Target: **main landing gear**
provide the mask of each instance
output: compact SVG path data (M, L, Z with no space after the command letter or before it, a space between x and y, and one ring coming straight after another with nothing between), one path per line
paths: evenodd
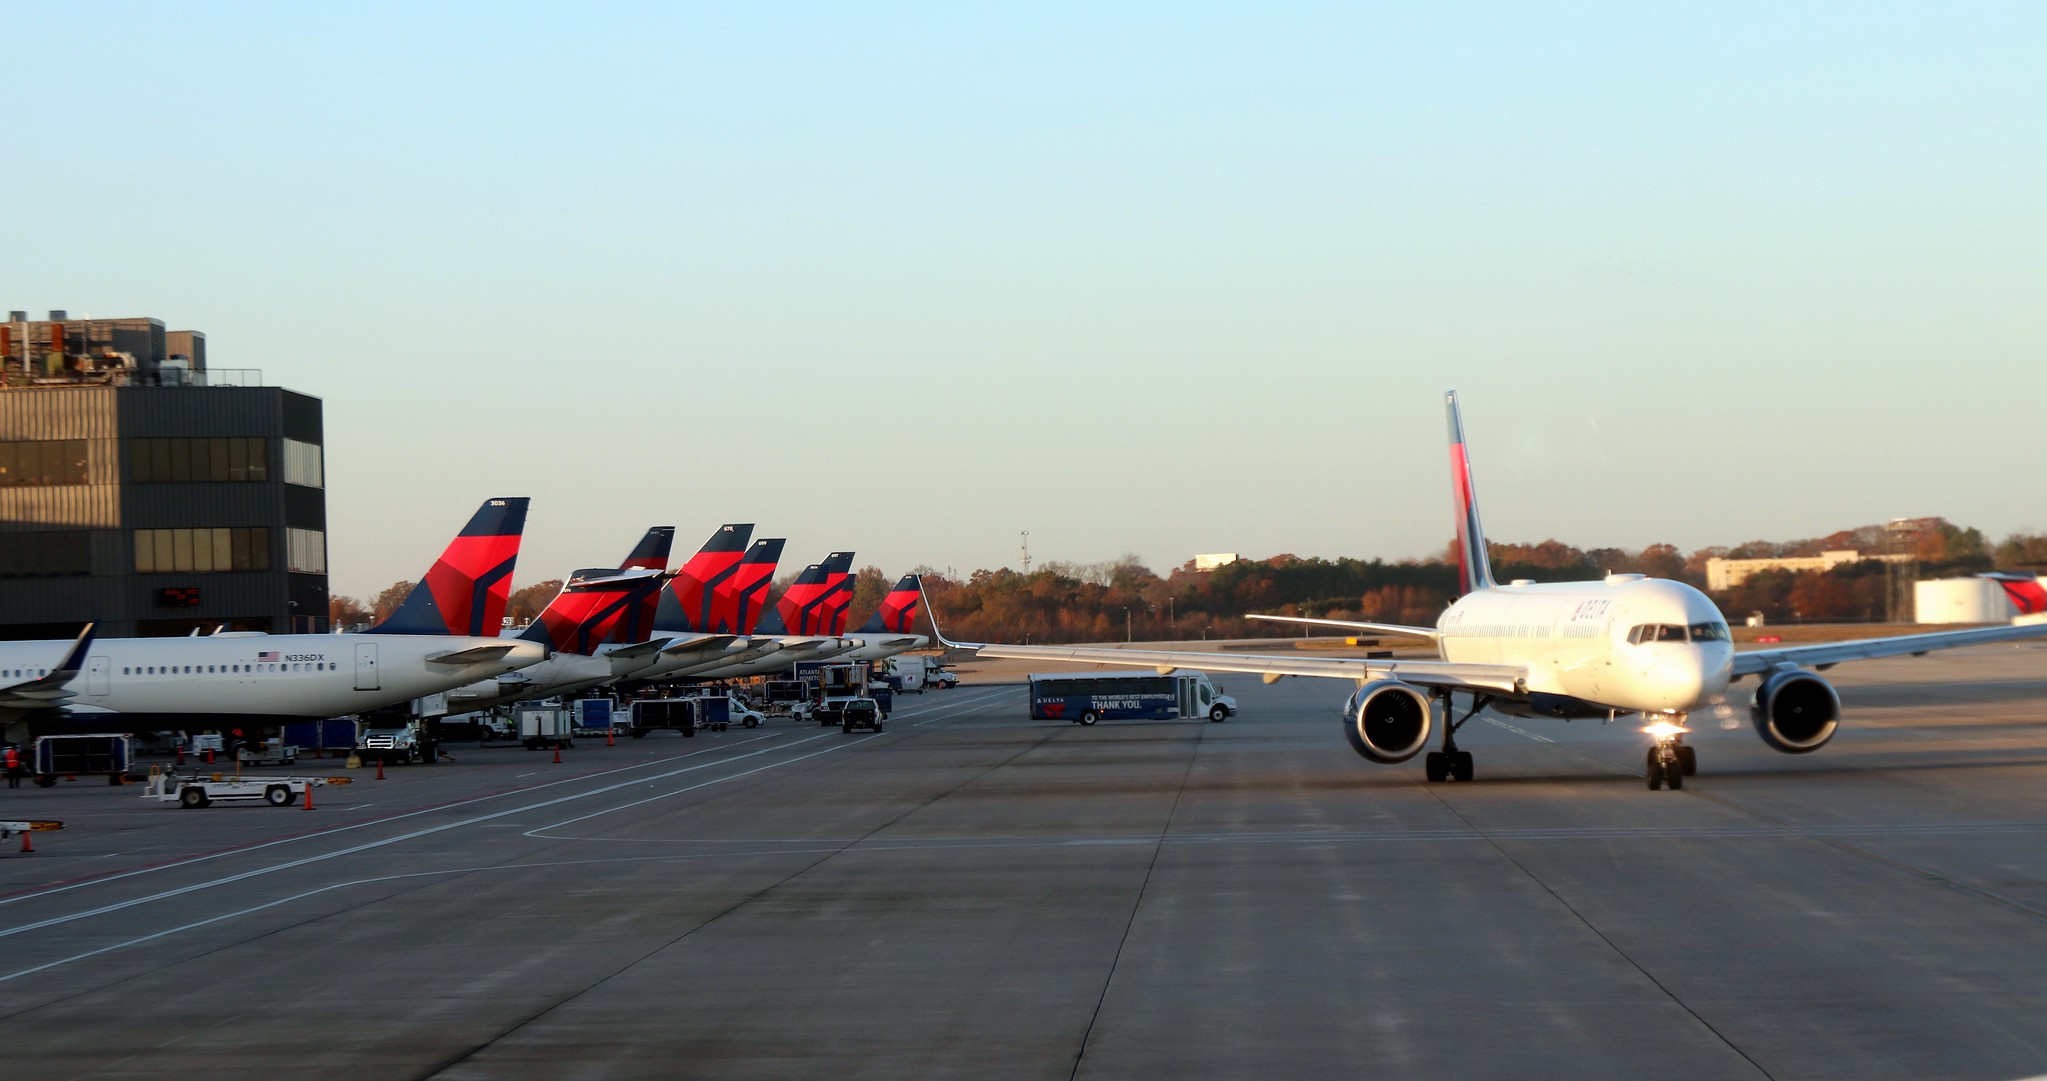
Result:
M1442 703L1444 719L1442 750L1427 753L1424 763L1427 780L1434 783L1452 779L1462 782L1472 781L1474 774L1474 763L1471 753L1457 749L1454 738L1455 732L1491 701L1491 696L1474 695L1473 707L1453 723L1454 701L1449 691L1438 691L1434 696Z
M1647 753L1647 783L1650 790L1659 790L1667 783L1672 791L1682 789L1685 778L1697 772L1695 749L1683 744L1685 715L1675 714L1660 718L1644 727L1654 741Z

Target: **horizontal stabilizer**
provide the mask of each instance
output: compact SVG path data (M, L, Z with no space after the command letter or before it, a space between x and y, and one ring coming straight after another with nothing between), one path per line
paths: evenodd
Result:
M716 653L725 651L735 642L744 642L741 636L728 634L719 634L679 640L670 639L661 651L664 655L672 657L686 657L693 654Z
M483 645L461 650L431 654L425 658L429 663L453 666L464 666L500 660L514 650L515 644L508 644L498 645Z

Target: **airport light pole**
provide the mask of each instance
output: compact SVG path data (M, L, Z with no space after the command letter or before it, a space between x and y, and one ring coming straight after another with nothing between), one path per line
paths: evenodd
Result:
M1126 619L1126 644L1134 641L1132 632L1131 615L1131 610L1126 605L1123 609Z

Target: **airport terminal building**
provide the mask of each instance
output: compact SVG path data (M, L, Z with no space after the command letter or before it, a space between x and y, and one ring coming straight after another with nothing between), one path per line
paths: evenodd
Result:
M209 373L204 366L202 335L165 331L158 320L70 320L26 321L19 312L8 326L0 390L0 639L69 638L88 620L106 637L178 635L220 627L281 633L325 631L328 613L322 412L320 399L259 383L251 372ZM167 353L178 337L200 343L195 355ZM111 338L129 348L100 345Z

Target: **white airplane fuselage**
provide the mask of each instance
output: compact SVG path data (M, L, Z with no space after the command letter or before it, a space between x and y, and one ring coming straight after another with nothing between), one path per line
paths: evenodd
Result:
M792 637L769 639L780 644L778 649L754 659L722 664L707 669L691 671L690 675L696 678L721 679L774 673L786 670L799 662L836 658L851 648L846 639L837 637Z
M1685 713L1721 699L1730 681L1734 651L1722 613L1702 592L1680 582L1617 574L1599 582L1504 585L1475 590L1450 606L1438 620L1440 654L1445 661L1524 666L1528 694L1554 696L1624 712ZM1502 701L1496 707L1511 709L1514 703Z
M445 691L536 663L547 655L539 644L474 637L368 634L273 635L224 633L206 637L100 639L91 644L83 669L68 687L75 695L66 707L81 722L90 714L117 714L146 729L155 718L163 728L195 718L325 718L366 711ZM48 642L0 642L0 673L30 671L61 653L61 644ZM511 646L495 659L441 664L432 660L472 648Z

